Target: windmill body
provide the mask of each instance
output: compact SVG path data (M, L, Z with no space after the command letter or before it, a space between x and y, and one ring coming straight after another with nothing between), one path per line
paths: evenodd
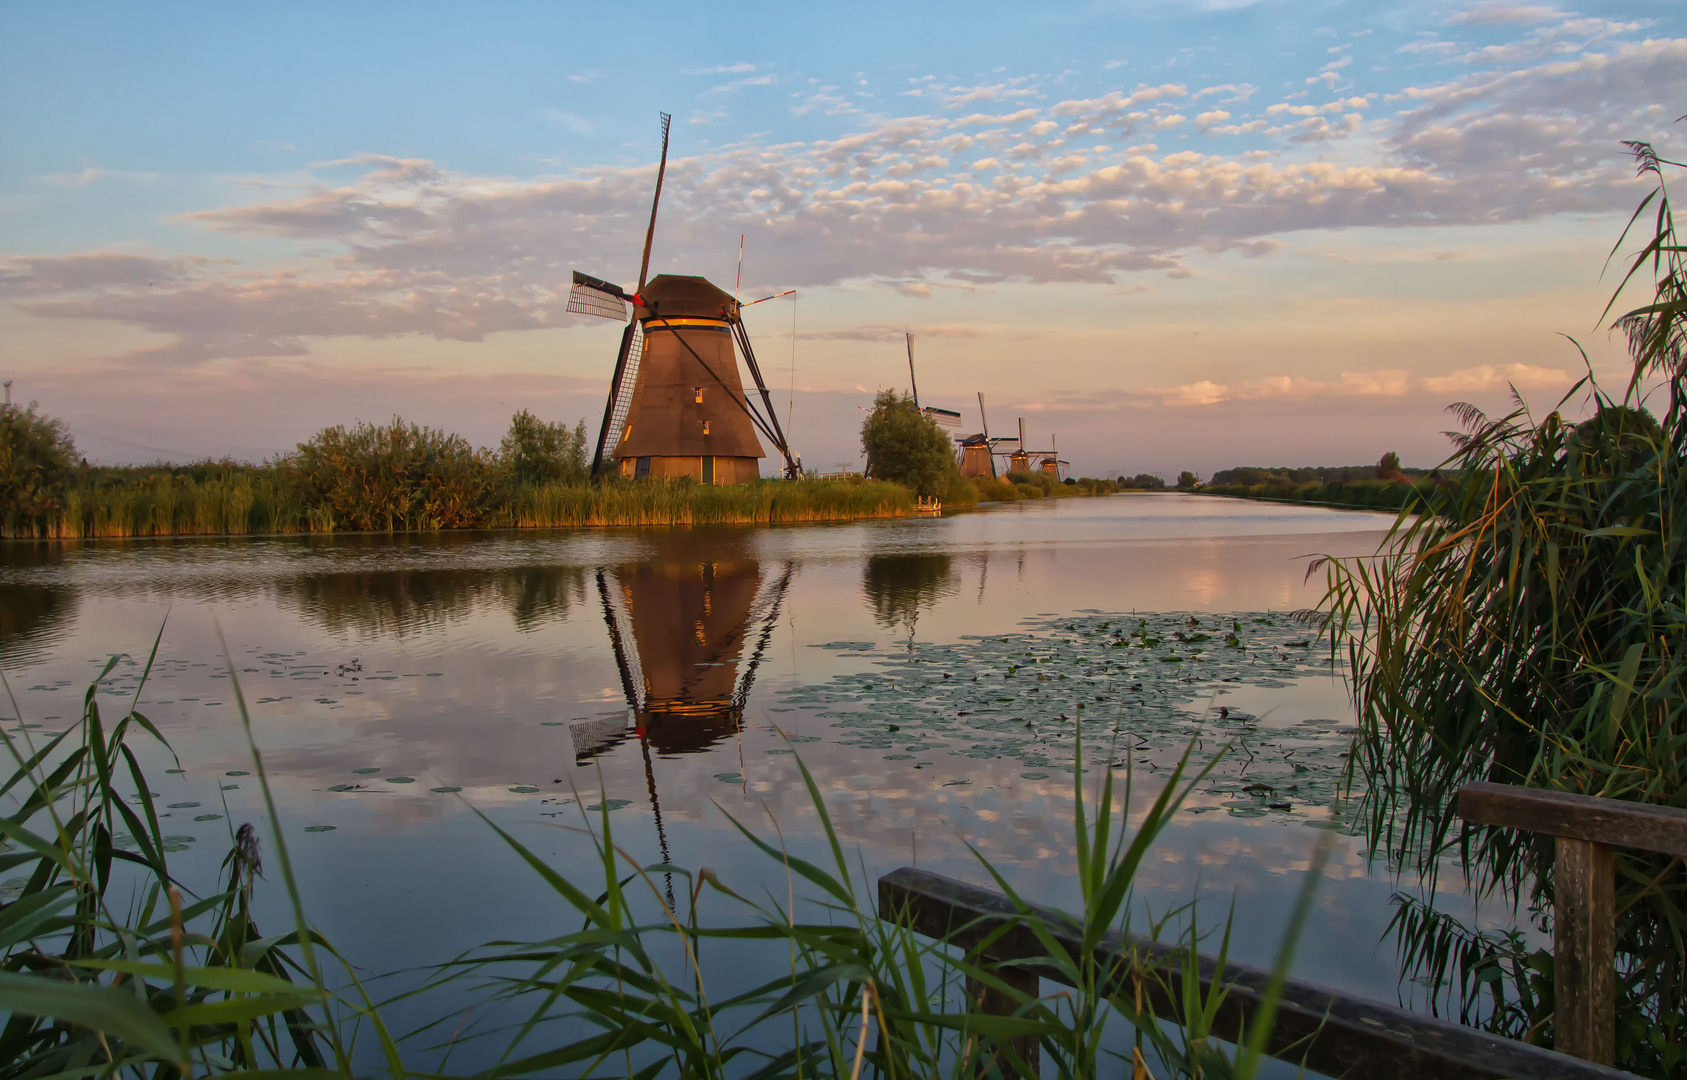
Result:
M982 433L969 436L961 441L961 474L968 478L995 478L996 473L994 459L993 448L987 435Z
M737 302L702 277L663 274L653 279L642 291L634 311L644 344L619 439L611 454L622 477L688 477L701 483L734 484L754 481L759 475L759 459L765 456L746 403L736 352Z

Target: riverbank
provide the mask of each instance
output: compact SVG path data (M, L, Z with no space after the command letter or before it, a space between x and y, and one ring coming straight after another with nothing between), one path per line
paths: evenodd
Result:
M561 482L523 487L484 507L448 506L420 517L391 515L382 520L346 511L329 500L306 500L294 486L257 468L204 478L161 472L107 487L71 487L50 513L25 518L9 515L0 524L0 537L15 539L79 539L426 531L459 528L535 528L834 522L909 516L918 511L914 492L900 485L876 481L763 480L749 485L709 486L680 481L581 483Z
M1195 490L1197 494L1289 503L1340 509L1399 510L1413 503L1426 504L1439 481L1426 478L1422 480L1373 480L1290 483L1205 485Z

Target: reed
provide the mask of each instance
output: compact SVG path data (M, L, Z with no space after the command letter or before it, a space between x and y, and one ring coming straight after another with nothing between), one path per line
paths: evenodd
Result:
M1629 337L1634 367L1626 392L1614 399L1587 377L1564 400L1586 391L1597 411L1575 424L1556 411L1538 420L1522 408L1495 419L1466 404L1453 407L1466 428L1448 465L1458 480L1426 492L1426 514L1404 509L1376 558L1331 563L1324 612L1332 644L1349 655L1361 720L1354 759L1370 784L1368 825L1374 849L1426 876L1429 897L1442 856L1455 855L1480 892L1529 909L1545 930L1553 891L1552 846L1511 831L1465 827L1454 814L1457 787L1479 779L1673 806L1687 806L1687 325L1687 279L1658 160L1637 143L1642 169L1656 176L1656 234L1631 266L1625 285L1650 268L1651 301L1616 321ZM1618 1065L1658 1078L1687 1076L1687 885L1678 860L1620 851L1617 889ZM1408 970L1473 1024L1550 1045L1553 1036L1551 955L1527 949L1519 936L1477 932L1421 900L1406 900L1395 919ZM1660 424L1642 409L1642 380L1660 377L1668 408Z
M234 667L228 675L270 821L277 825L274 852L261 853L251 825L235 829L218 880L193 891L178 876L133 739L165 741L158 728L135 708L146 678L115 723L102 714L95 692L120 659L115 656L86 694L80 722L38 746L17 730L3 733L15 766L1 789L4 868L28 879L0 912L0 1077L67 1076L172 1080L230 1074L314 1080L357 1075L698 1077L973 1077L1005 1074L1027 1037L1039 1041L1047 1070L1061 1077L1091 1077L1134 1030L1136 1052L1162 1077L1251 1077L1270 1022L1268 1007L1241 1048L1216 1041L1209 1023L1223 991L1189 997L1180 1023L1137 1012L1138 988L1166 980L1169 969L1132 957L1110 962L1066 951L1031 909L1022 906L1022 924L1047 945L1047 954L1024 962L1062 969L1077 989L1038 998L1014 989L981 962L876 917L872 885L845 855L812 774L797 760L830 856L818 864L801 859L734 820L744 842L777 862L793 884L788 899L750 900L711 871L642 865L616 842L608 809L581 818L595 858L581 877L564 873L487 819L487 826L579 920L580 929L533 942L496 942L435 964L382 1002L374 996L388 980L363 973L313 927L305 913ZM1079 856L1085 941L1131 923L1131 883L1155 839L1205 774L1187 776L1181 762L1132 832L1111 772L1074 775L1073 845ZM264 858L272 859L292 914L291 925L259 932L250 904ZM437 1018L405 1038L395 1035L383 1014L402 1002L408 1011L438 1001ZM736 994L716 993L723 971L742 972L748 956L766 960L766 981ZM969 978L993 987L1015 1004L1015 1016L980 1013L967 988ZM1190 927L1170 963L1193 968L1200 938ZM1007 890L1009 882L980 856L980 867ZM736 915L704 921L724 903ZM657 878L678 880L679 898Z
M548 484L516 492L507 521L517 527L669 526L727 524L771 524L840 521L910 515L916 510L913 492L904 486L878 481L762 481L752 484L726 486L699 485L682 479L594 484Z

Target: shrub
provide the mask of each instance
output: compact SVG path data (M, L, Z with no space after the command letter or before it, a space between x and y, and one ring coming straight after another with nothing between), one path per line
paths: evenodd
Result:
M462 437L395 419L385 427L362 422L349 430L342 426L327 428L299 447L286 464L308 503L331 512L335 527L366 531L474 527L487 518L494 486L494 467L488 453L477 450Z
M72 476L76 452L74 443L63 421L40 415L33 401L28 407L0 406L0 503L8 532L22 529L32 532L61 506L64 491Z
M586 421L582 419L572 430L563 422L546 422L525 409L513 416L508 430L500 444L497 461L515 486L537 485L552 482L576 482L585 480L588 466Z

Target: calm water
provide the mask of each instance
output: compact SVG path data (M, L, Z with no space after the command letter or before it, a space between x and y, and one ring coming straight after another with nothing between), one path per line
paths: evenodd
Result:
M212 870L235 823L265 821L231 696L228 662L238 671L314 920L365 969L382 971L435 960L488 939L546 934L562 910L468 808L477 806L547 857L590 876L571 799L613 799L619 839L650 860L712 867L739 891L785 890L783 875L735 835L722 810L771 835L775 818L792 850L816 855L817 824L790 749L815 771L838 829L872 876L906 863L985 881L964 845L972 841L1034 899L1071 902L1069 741L1078 717L1096 752L1135 760L1139 800L1200 724L1213 744L1241 733L1245 752L1180 815L1140 878L1144 905L1163 910L1200 895L1219 918L1235 903L1239 959L1268 965L1314 844L1333 831L1339 838L1295 971L1323 983L1395 1001L1399 976L1385 931L1397 882L1333 818L1328 784L1352 710L1344 682L1280 614L1316 603L1322 580L1304 583L1307 555L1372 552L1389 517L1167 494L1021 503L937 519L759 530L533 532L406 538L269 539L0 548L0 663L24 721L51 732L76 717L83 689L112 652L143 660L162 626L158 660L140 706L170 737L184 772L155 751L147 759L187 876ZM1112 647L1131 613L1175 613L1149 621L1156 648ZM139 663L120 666L98 700L118 709L133 692ZM279 888L259 891L280 922ZM1270 794L1237 790L1267 780Z

